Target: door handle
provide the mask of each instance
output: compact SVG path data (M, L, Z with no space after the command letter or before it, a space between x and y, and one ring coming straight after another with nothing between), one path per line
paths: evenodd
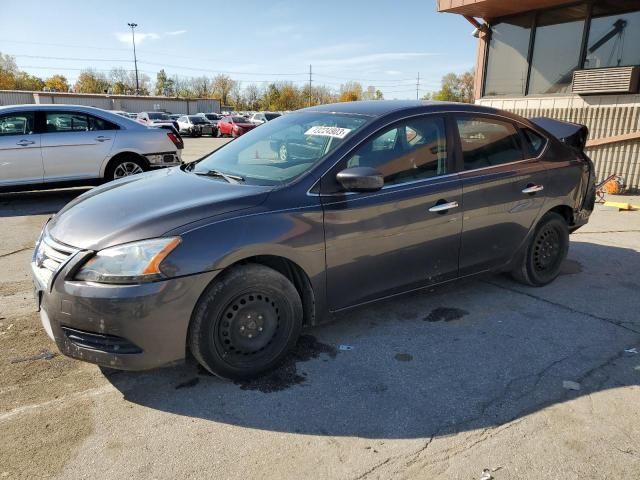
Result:
M103 136L99 136L94 140L97 140L99 142L103 142L111 140L111 139L112 138Z
M544 186L540 185L529 185L524 189L522 191L523 194L533 194L538 192L544 190Z
M457 201L451 201L453 202L441 203L437 204L428 209L429 212L438 213L442 213L454 208L457 208L459 205Z
M20 146L25 146L32 145L36 142L29 140L24 139L19 141L16 144Z

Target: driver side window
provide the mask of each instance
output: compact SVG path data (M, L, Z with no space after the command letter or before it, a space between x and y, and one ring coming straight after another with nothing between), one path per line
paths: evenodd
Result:
M347 168L356 167L371 167L383 174L385 185L391 185L434 177L447 174L447 151L445 121L443 117L429 116L404 120L387 128L360 146L347 162Z

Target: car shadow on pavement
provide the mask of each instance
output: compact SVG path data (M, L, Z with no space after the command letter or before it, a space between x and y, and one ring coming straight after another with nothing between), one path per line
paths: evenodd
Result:
M350 436L370 438L417 438L439 436L462 431L501 425L545 407L602 390L640 383L640 304L637 268L640 264L639 254L633 250L584 242L574 237L563 275L547 287L537 289L524 287L503 276L493 276L428 292L415 293L343 314L339 321L307 331L296 351L274 372L253 382L231 383L208 375L190 359L185 365L146 372L120 372L104 369L105 377L131 402L170 413L250 428L315 435Z
M76 197L88 191L91 187L76 187L73 188L50 190L15 192L0 192L0 218L5 217L10 217L34 215L51 214L55 213Z

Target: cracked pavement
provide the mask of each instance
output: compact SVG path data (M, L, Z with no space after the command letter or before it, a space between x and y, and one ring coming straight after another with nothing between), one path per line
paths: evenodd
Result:
M0 478L277 478L351 479L406 478L479 479L487 468L494 479L572 478L640 478L640 352L640 313L640 212L621 212L598 206L589 225L572 235L569 259L559 280L542 289L525 288L504 276L493 276L402 297L346 313L333 323L307 331L322 344L335 347L297 360L298 384L269 393L204 376L194 363L142 373L108 371L60 356L41 329L31 296L28 268L31 247L47 216L79 193L82 189L0 196ZM467 315L448 321L424 321L437 307L467 311ZM564 380L579 383L580 390L563 389Z

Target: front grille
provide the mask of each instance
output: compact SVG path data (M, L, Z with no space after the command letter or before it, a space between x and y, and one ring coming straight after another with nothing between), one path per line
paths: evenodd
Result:
M69 341L80 347L112 354L135 354L142 353L142 349L124 338L117 336L87 332L63 326L61 328Z
M69 246L58 242L54 240L45 232L34 254L33 260L35 273L43 285L47 286L51 278L78 250Z

